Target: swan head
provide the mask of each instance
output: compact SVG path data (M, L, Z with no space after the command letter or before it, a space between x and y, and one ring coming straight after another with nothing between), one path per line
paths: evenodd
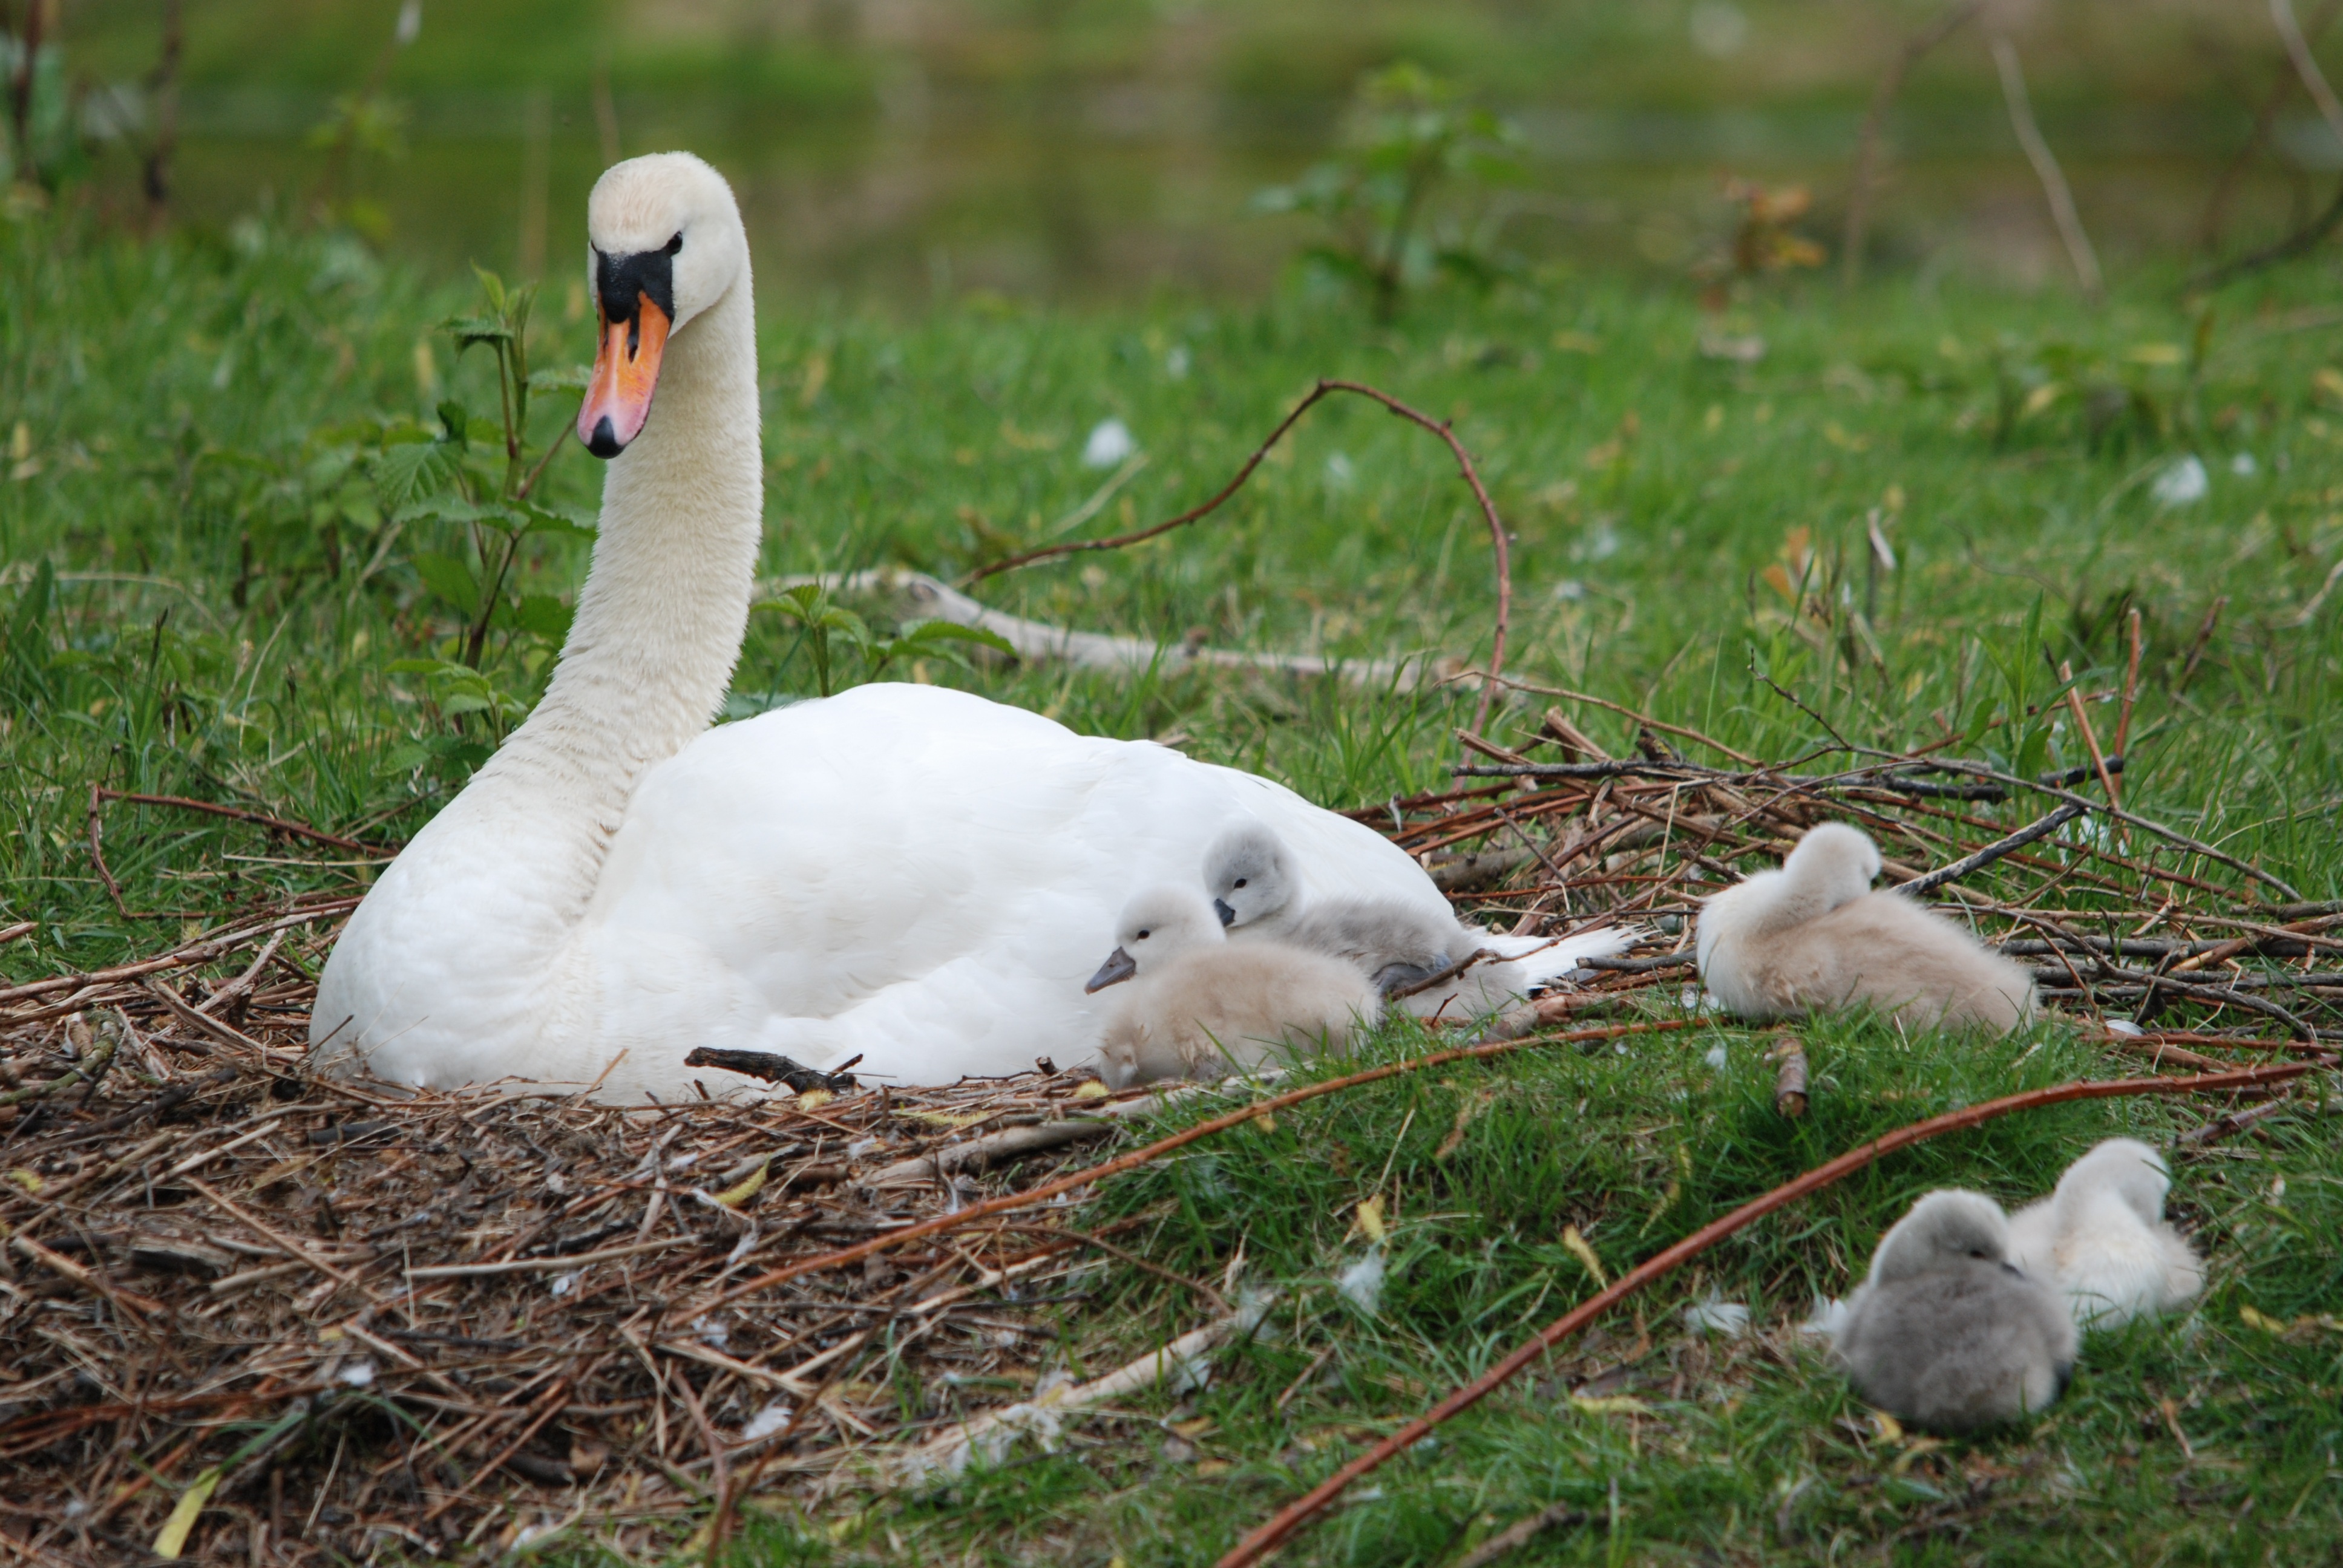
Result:
M1292 869L1281 839L1264 825L1249 821L1223 831L1207 849L1203 882L1222 927L1235 930L1272 917L1286 907L1293 894Z
M1825 911L1864 896L1881 869L1881 857L1874 841L1859 829L1844 822L1820 823L1803 836L1785 859L1783 869L1792 881L1820 893Z
M1090 994L1156 969L1181 953L1224 941L1223 931L1214 911L1198 892L1167 885L1141 893L1125 907L1116 927L1117 946L1084 988Z
M2071 1208L2101 1192L2110 1192L2147 1223L2160 1221L2170 1183L2164 1161L2152 1147L2131 1138L2104 1140L2067 1169L2057 1184L2056 1198L2063 1208Z
M639 435L649 417L668 339L727 294L747 272L749 248L732 189L717 171L694 155L678 152L646 156L613 165L598 180L588 201L589 290L597 305L598 344L591 381L577 421L578 440L598 457L614 457Z
M2008 1225L2001 1207L1985 1194L1961 1190L1939 1190L1925 1195L1883 1238L1873 1258L1871 1282L1879 1284L1941 1271L1970 1259L1996 1263L2007 1261Z

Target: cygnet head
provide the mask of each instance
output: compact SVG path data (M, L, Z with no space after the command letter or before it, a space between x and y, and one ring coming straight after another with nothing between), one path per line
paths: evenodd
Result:
M1291 902L1294 890L1291 864L1281 839L1259 822L1246 822L1227 829L1206 850L1204 883L1222 926L1236 930L1274 916Z
M1961 1190L1939 1190L1925 1195L1882 1239L1872 1263L1871 1282L1883 1284L1954 1267L1970 1260L1995 1262L2006 1261L2009 1225L2000 1206L1985 1194Z
M732 190L718 172L694 155L678 152L640 156L614 165L597 181L588 202L588 286L598 310L598 353L576 427L580 442L598 457L615 457L639 435L649 417L669 338L749 276L747 241Z
M1158 968L1181 953L1222 943L1226 940L1213 911L1202 897L1192 890L1168 885L1140 893L1125 907L1116 928L1117 946L1084 988L1090 994Z
M1785 861L1783 869L1794 883L1819 897L1824 912L1847 903L1865 894L1881 869L1881 857L1872 839L1859 829L1845 823L1832 822L1815 826L1800 839Z
M2122 1138L2103 1141L2068 1168L2057 1184L2057 1198L2066 1204L2103 1192L2112 1192L2145 1221L2153 1225L2163 1219L2163 1207L2170 1183L2164 1160L2149 1146L2137 1140Z

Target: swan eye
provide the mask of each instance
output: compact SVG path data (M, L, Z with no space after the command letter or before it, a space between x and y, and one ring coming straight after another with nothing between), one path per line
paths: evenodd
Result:
M1240 878L1233 884L1234 889L1241 890L1246 887L1248 883L1248 879Z
M663 247L665 254L671 256L679 254L683 245L683 236L679 230Z
M1141 930L1136 933L1136 940L1143 940L1148 939L1151 933L1147 930Z

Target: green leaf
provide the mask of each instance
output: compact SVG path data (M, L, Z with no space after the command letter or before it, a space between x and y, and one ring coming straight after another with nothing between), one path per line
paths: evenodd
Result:
M590 385L591 368L581 365L532 372L528 378L528 386L534 391L566 389L583 391Z
M906 631L899 640L906 652L923 650L940 642L957 641L976 644L1014 658L1017 654L1016 648L1003 638L989 629L942 620L930 620L919 623Z
M441 328L456 339L459 355L474 346L507 343L513 339L513 333L498 319L484 317L461 317L450 318L441 323Z
M465 610L469 611L478 602L478 588L472 572L465 563L450 556L428 551L416 553L413 563L420 578L432 592Z
M519 510L527 520L527 531L590 540L598 537L595 520L581 512L554 508L541 503L532 501L523 503Z
M373 477L386 510L395 515L454 488L460 470L458 452L446 443L402 443L387 448L373 464Z
M513 618L522 629L558 644L567 638L574 617L574 607L557 597L548 595L523 595L519 600Z
M462 403L452 398L443 400L437 405L437 411L445 429L447 440L459 446L466 442L472 419L469 412Z

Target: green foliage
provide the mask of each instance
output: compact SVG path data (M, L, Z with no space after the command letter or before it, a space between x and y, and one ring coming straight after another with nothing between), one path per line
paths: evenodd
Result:
M1366 75L1356 89L1342 153L1309 170L1296 185L1262 190L1254 203L1263 212L1301 212L1318 219L1329 236L1303 252L1306 260L1366 292L1379 321L1395 318L1403 293L1443 273L1484 288L1507 271L1491 247L1493 234L1481 207L1490 187L1519 180L1518 131L1491 113L1464 101L1457 86L1408 62Z
M1845 300L1768 294L1715 323L1686 301L1596 278L1570 296L1426 294L1387 332L1322 302L1034 315L944 310L914 321L767 307L767 577L973 566L987 529L1031 539L1098 490L1075 454L1103 410L1127 422L1154 459L1122 487L1136 520L1171 515L1221 484L1315 375L1356 376L1456 418L1516 539L1511 667L1524 678L1606 696L1776 759L1830 742L1759 670L1851 739L2076 762L2060 662L2093 699L2119 683L2127 609L2147 628L2125 800L2330 899L2343 895L2336 813L2343 598L2315 598L2343 551L2331 336L2236 328L2187 365L2201 318L2145 287L2082 319L2058 300L1886 286ZM136 245L39 214L0 227L0 914L38 930L0 949L9 980L91 970L157 947L171 927L120 918L88 862L88 784L235 802L367 839L411 836L537 698L586 568L598 467L557 460L517 505L494 337L418 378L417 334L461 301L338 240L254 225L227 238ZM2023 1199L2101 1135L2169 1138L2198 1112L2183 1105L2072 1105L1913 1150L1745 1233L1408 1457L1286 1554L1297 1563L1448 1563L1512 1520L1561 1499L1589 1515L1523 1550L1542 1561L2322 1561L2343 1528L2336 1308L2343 1169L2333 1114L2312 1098L2177 1160L2177 1212L2208 1251L2214 1283L2194 1314L2091 1341L2077 1386L2038 1424L1935 1450L1888 1442L1792 1325L1859 1271L1877 1235L1920 1190L1957 1183ZM1614 1271L1826 1153L1954 1104L2108 1067L2063 1024L2006 1042L1948 1042L1854 1018L1807 1030L1815 1107L1795 1125L1773 1114L1762 1039L1715 1023L1595 1055L1547 1048L1341 1096L1195 1148L1098 1198L1120 1245L1187 1278L1278 1292L1267 1334L1219 1358L1209 1388L1139 1396L1041 1452L921 1492L835 1501L800 1528L769 1491L746 1552L793 1562L1208 1563L1240 1531L1587 1293L1566 1224ZM1438 444L1372 409L1318 409L1219 517L1147 546L987 580L982 596L1006 612L1085 629L1349 657L1484 648L1492 592L1479 519ZM897 628L813 593L751 618L733 693L742 716L864 678L930 676L1101 734L1161 738L1346 809L1446 787L1471 689L1309 683L1213 669L1128 678L984 658L957 631ZM105 848L133 911L221 910L360 884L364 869L298 859L250 825L119 808ZM1096 1259L1097 1268L987 1309L1095 1376L1203 1322L1194 1292ZM2056 342L2202 415L2097 445L2064 395L1996 433L1992 344ZM538 368L585 343L534 311L509 331L528 343L525 449L533 465L568 409ZM1385 1298L1367 1315L1334 1290L1363 1247L1349 1206L1379 1191L1393 1227ZM2311 277L2265 279L2218 301L2226 322L2326 307ZM875 1396L937 1420L1013 1392L888 1378ZM1680 1313L1712 1290L1753 1306L1763 1342L1699 1341ZM2211 475L2201 501L2159 503L2145 479L2193 452ZM476 665L464 653L517 522L526 518ZM1550 698L1500 707L1495 738L1523 743ZM1607 749L1633 748L1629 722L1582 706L1574 716ZM2045 892L2097 930L2106 907L2076 878ZM1765 337L1757 361L1704 357L1711 328ZM1430 1044L1404 1023L1363 1048L1368 1061ZM1642 1412L1572 1402L1591 1373Z
M784 621L800 628L813 666L818 696L829 696L839 687L833 683L830 640L834 634L856 651L862 662L864 681L880 680L893 663L937 659L960 669L968 668L967 649L974 646L1013 657L1015 648L999 635L985 629L939 620L914 623L894 637L880 636L856 613L834 603L824 586L800 582L756 607L776 612Z

